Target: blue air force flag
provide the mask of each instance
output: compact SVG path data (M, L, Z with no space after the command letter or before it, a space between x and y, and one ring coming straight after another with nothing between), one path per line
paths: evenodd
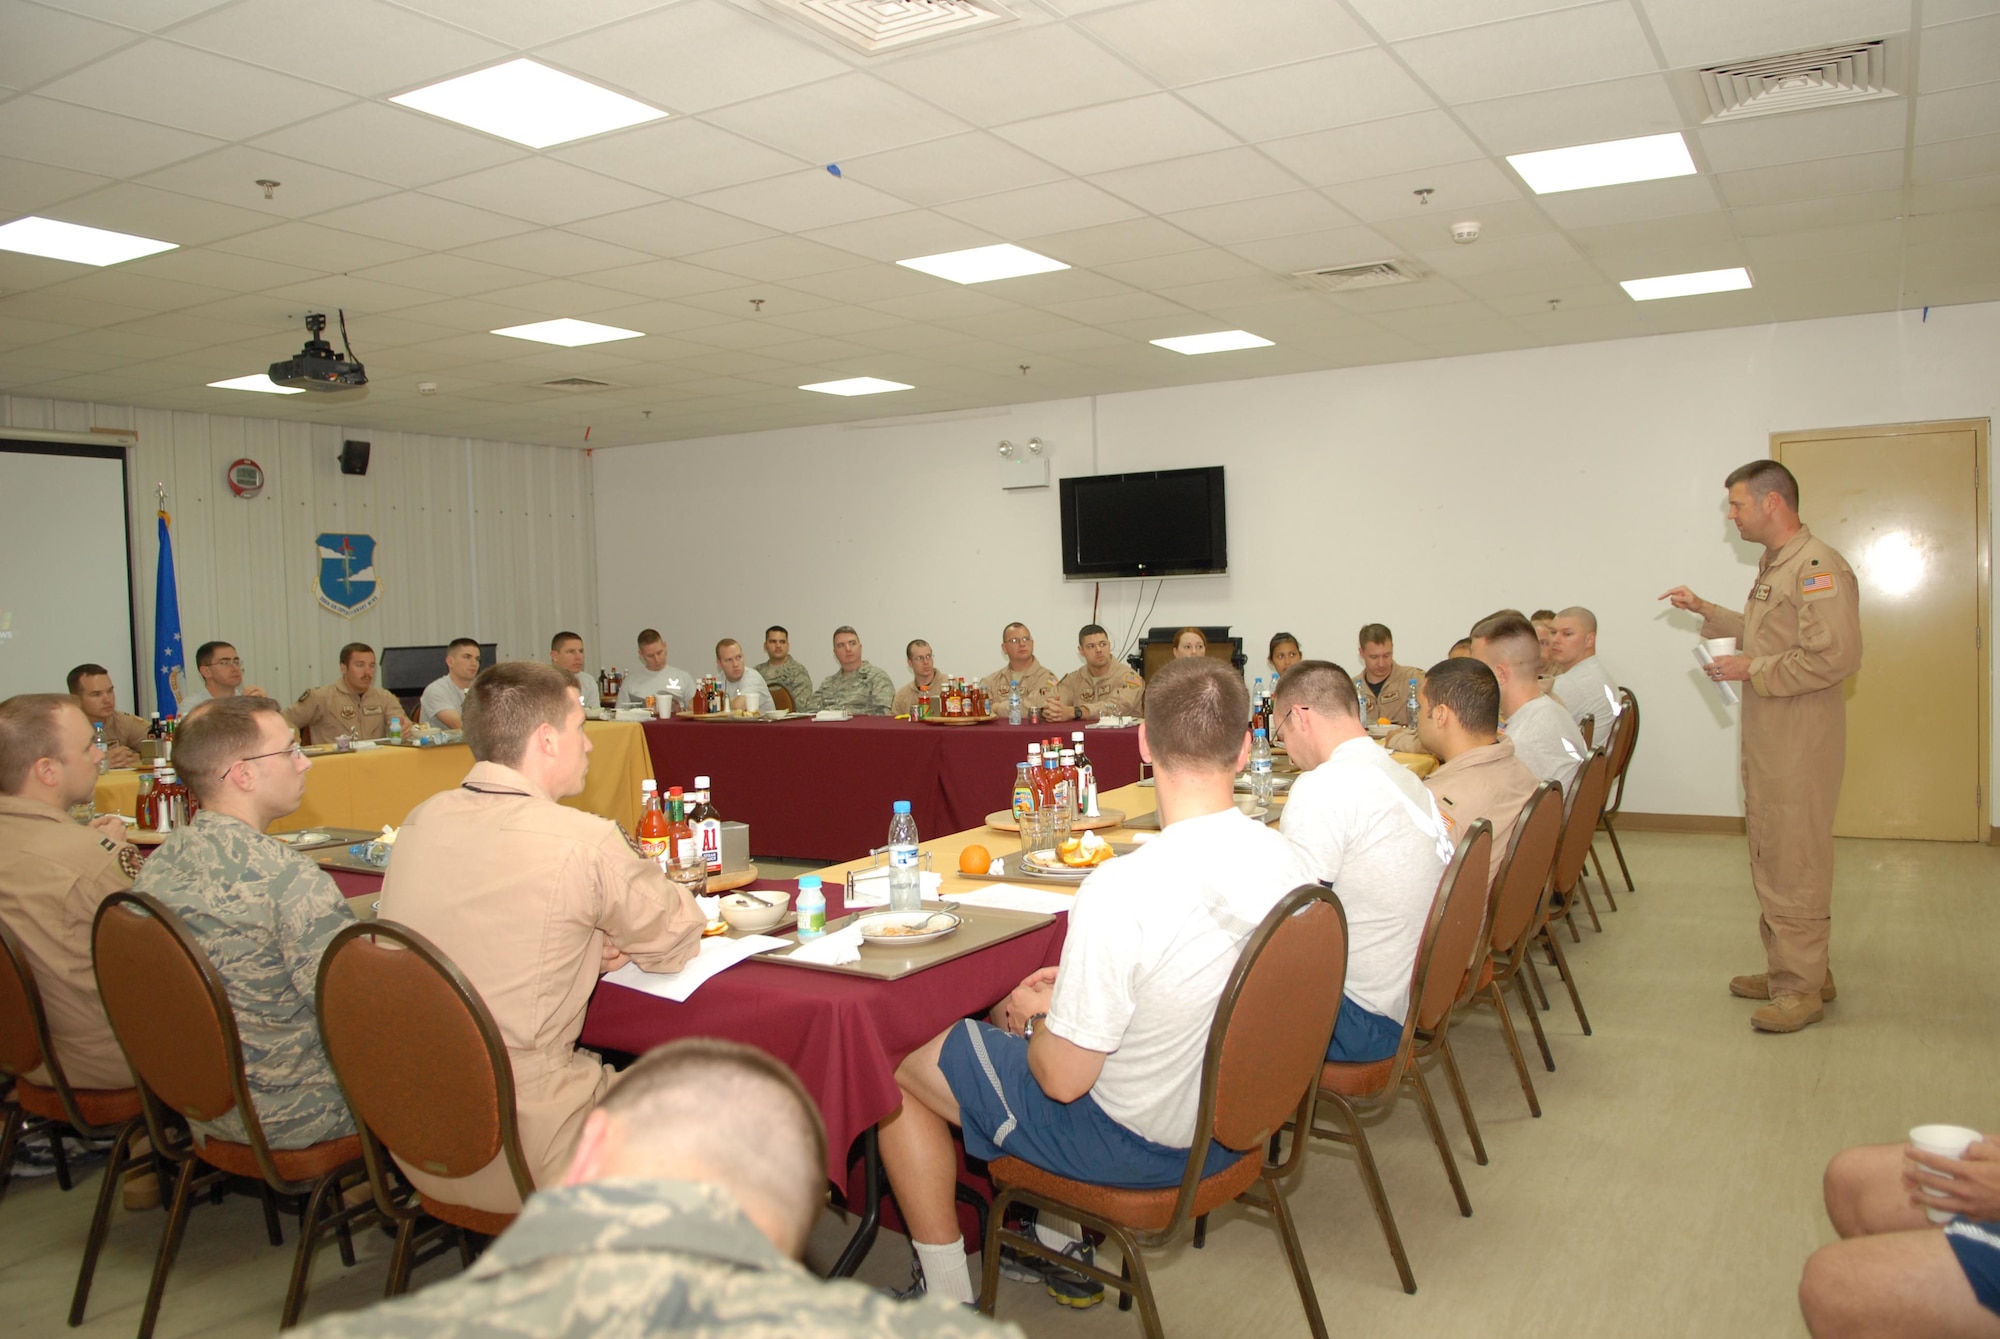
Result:
M154 620L156 701L162 719L178 716L178 699L181 694L185 663L177 593L177 585L171 538L169 514L163 508L158 511L158 559L156 573L156 603Z
M371 608L379 597L374 561L375 539L369 535L324 533L317 536L318 564L317 596L321 605L332 612L351 618Z

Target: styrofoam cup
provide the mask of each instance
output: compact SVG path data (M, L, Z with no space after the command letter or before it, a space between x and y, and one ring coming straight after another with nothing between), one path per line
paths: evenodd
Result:
M1981 1139L1980 1132L1964 1127L1945 1124L1930 1124L1915 1127L1909 1131L1909 1142L1921 1152L1956 1160L1962 1158L1971 1144ZM1925 1212L1931 1222L1941 1224L1950 1222L1955 1215L1947 1211L1926 1208ZM1924 1193L1941 1196L1941 1192L1927 1186Z
M1712 638L1703 640L1702 644L1707 649L1711 656L1718 658L1738 654L1738 642L1736 638Z

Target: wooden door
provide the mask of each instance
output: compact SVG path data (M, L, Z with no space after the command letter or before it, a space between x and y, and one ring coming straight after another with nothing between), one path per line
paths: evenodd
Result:
M1847 681L1847 750L1835 835L1967 841L1985 840L1988 722L1989 515L1985 491L1988 425L1984 420L1773 434L1773 453L1799 478L1802 521L1844 555L1857 574L1864 649L1861 671Z

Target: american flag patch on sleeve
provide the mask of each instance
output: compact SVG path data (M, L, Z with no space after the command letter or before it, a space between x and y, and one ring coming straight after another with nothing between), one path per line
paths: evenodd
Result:
M1834 576L1830 573L1824 572L1803 577L1801 583L1801 592L1807 594L1822 591L1832 591L1835 585Z

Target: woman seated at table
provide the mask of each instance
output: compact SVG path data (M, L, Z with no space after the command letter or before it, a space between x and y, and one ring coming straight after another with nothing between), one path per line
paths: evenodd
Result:
M1175 636L1173 654L1175 659L1197 658L1207 656L1207 642L1204 634L1197 628L1189 626L1182 629Z
M1296 638L1288 632L1277 632L1270 640L1267 658L1271 668L1278 677L1303 659L1301 649Z

